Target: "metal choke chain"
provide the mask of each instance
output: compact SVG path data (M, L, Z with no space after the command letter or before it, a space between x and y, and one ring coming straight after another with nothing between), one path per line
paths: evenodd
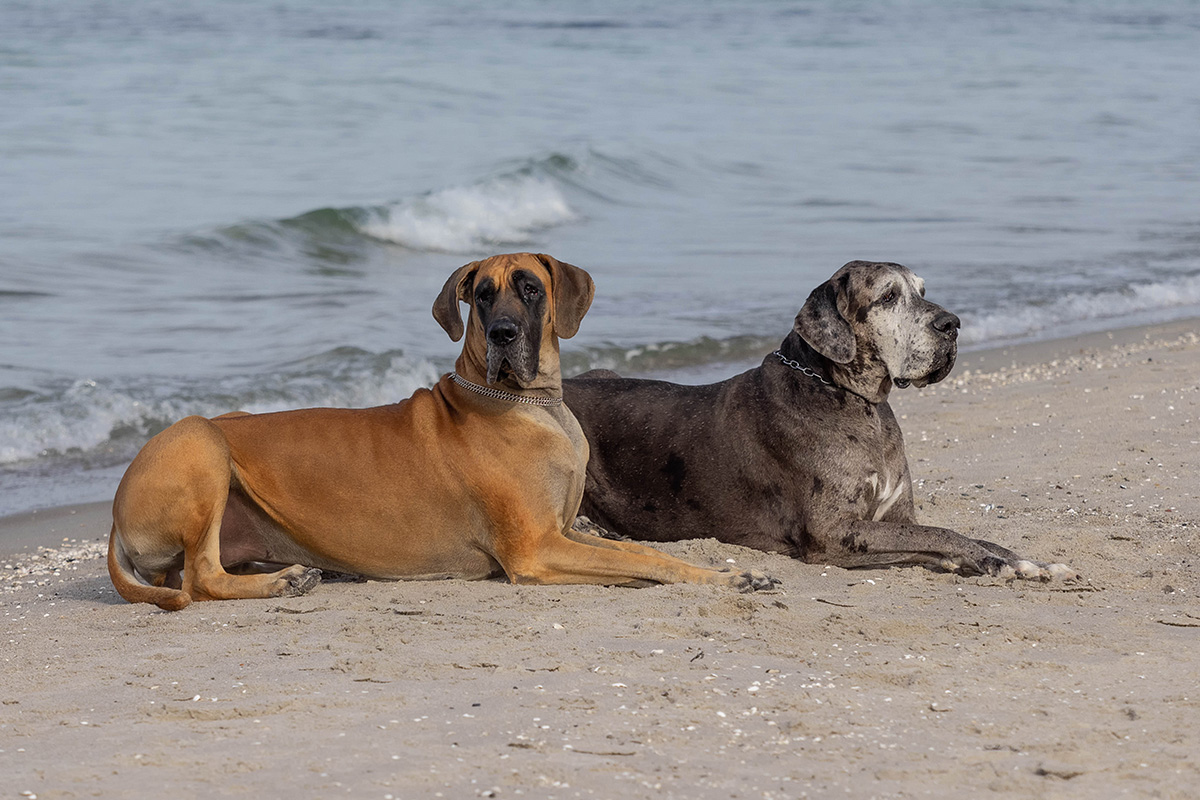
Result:
M828 386L835 386L825 378L812 370L796 361L789 359L776 349L773 354L781 360L785 365L810 377L815 379Z
M454 382L461 387L490 398L494 399L540 406L556 406L561 405L563 401L561 397L537 397L520 395L476 384L460 376L456 372L452 372L451 377Z

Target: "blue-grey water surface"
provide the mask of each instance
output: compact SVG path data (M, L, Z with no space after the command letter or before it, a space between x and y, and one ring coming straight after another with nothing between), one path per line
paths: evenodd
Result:
M927 278L930 297L960 313L968 346L1194 315L1200 307L1200 5L1194 2L767 2L269 2L254 0L184 4L160 0L0 2L0 513L110 496L124 464L146 437L184 414L391 402L436 378L458 350L430 317L432 299L454 267L489 253L536 249L591 270L599 293L579 335L563 347L569 371L593 364L657 371L767 352L809 291L844 262L856 258L900 261Z

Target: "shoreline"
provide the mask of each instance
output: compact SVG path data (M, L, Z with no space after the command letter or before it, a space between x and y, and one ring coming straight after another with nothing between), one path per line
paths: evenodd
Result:
M1199 610L1200 337L1194 325L1179 323L964 354L954 373L939 385L893 393L891 401L905 434L919 521L996 542L1032 559L1067 563L1083 576L1076 582L1007 581L910 568L849 571L700 539L658 546L697 565L758 567L784 582L771 591L738 596L716 586L673 585L625 590L591 586L514 586L501 581L326 582L302 597L192 604L178 613L125 603L113 592L102 555L109 523L107 503L33 513L4 521L54 546L1 562L0 781L13 793L49 797L138 796L148 784L184 796L546 797L559 798L831 797L1191 797L1200 778L1200 711Z
M107 539L108 528L105 524L101 532L96 526L96 520L110 514L112 502L108 500L67 505L21 513L0 518L0 561L17 559L40 548L54 548L68 545Z
M1129 357L1132 349L1143 348L1155 342L1167 342L1189 334L1200 334L1200 317L1074 335L1058 339L1037 340L960 352L953 371L943 383L920 391L933 391L979 373L986 373L1037 365L1083 356L1099 357L1111 352L1118 357ZM111 507L111 498L49 507L0 517L0 559L13 560L32 554L38 548L55 548L74 541L78 543L108 539L108 522L98 526L97 520L108 515ZM669 377L652 374L648 376L686 383L715 382L758 365L760 358L743 362L716 363L674 373ZM889 399L892 404L903 403L909 390L894 390Z

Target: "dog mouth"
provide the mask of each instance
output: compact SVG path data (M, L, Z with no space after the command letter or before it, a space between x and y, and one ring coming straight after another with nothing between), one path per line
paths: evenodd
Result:
M537 374L537 362L536 355L532 353L524 337L520 337L512 343L504 346L489 345L487 351L487 383L492 384L511 377L520 385L524 386L532 382Z
M913 386L920 388L939 382L949 375L955 363L957 351L957 347L951 346L937 365L922 377L914 378L908 378L892 377L893 386L899 389L905 389Z

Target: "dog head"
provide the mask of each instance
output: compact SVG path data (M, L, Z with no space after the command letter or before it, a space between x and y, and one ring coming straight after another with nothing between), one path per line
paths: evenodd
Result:
M924 281L898 263L851 261L813 291L795 319L794 329L813 349L834 363L833 373L853 391L870 399L885 397L892 384L902 389L909 385L924 386L944 379L952 369L957 353L958 317L940 306L924 299Z
M434 304L433 316L455 342L466 334L463 356L489 384L511 382L524 389L560 383L557 339L573 337L594 296L594 284L586 271L543 254L520 253L499 255L465 265L451 274ZM460 301L468 303L470 310L465 329L458 305Z

